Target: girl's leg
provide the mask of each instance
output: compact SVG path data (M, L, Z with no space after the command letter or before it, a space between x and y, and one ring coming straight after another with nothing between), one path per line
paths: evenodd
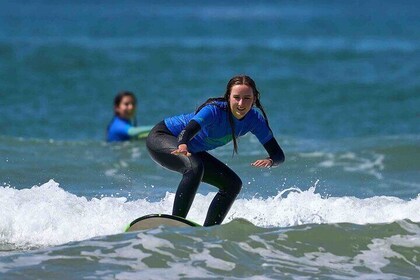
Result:
M210 226L218 224L221 224L234 202L242 187L242 182L238 175L225 164L206 152L196 153L201 159L204 165L204 172L203 181L209 184L216 186L219 190L210 205L204 224L204 226Z
M186 217L191 206L198 188L203 176L204 168L202 161L196 154L192 154L190 157L179 155L172 155L171 152L177 148L177 138L170 133L163 121L153 128L148 137L146 143L149 152L153 160L162 166L173 171L179 172L183 175L178 187L175 198L172 214L181 217Z

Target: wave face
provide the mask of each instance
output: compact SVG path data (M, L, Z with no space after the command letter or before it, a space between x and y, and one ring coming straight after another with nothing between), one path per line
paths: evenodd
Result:
M27 189L18 190L8 187L0 187L0 208L3 215L0 224L2 231L0 242L4 248L10 247L12 249L51 246L101 236L121 233L127 224L138 217L152 213L167 213L172 207L175 193L168 193L160 201L152 202L146 199L130 200L124 197L107 197L90 199L72 194L59 187L59 184L52 180L47 183ZM296 188L284 189L274 197L262 198L238 199L230 211L224 223L237 219L244 219L256 227L272 229L312 224L327 224L348 223L361 225L370 224L387 224L402 220L408 220L420 222L420 197L408 201L395 197L378 196L362 199L354 197L323 197L312 188L305 191ZM207 209L215 193L210 193L206 195L198 194L188 218L199 223L204 221Z
M31 272L31 277L44 278L52 274L56 277L66 277L71 270L75 278L91 277L99 278L131 279L135 276L150 279L162 278L169 274L176 278L248 277L253 278L301 277L358 278L374 278L387 279L416 277L420 268L418 261L420 244L420 197L407 201L394 197L378 196L362 199L351 197L323 197L315 192L315 187L304 191L294 188L286 189L274 197L262 198L238 199L235 203L223 225L209 228L178 228L162 227L140 232L122 233L126 225L138 216L156 212L163 213L170 209L174 198L174 193L168 193L161 201L151 202L144 199L130 201L123 197L108 197L87 199L70 193L59 187L58 183L52 181L27 189L19 190L8 187L0 187L0 209L3 214L0 224L0 275L13 278ZM198 194L193 208L188 217L198 222L204 221L206 209L214 194L204 195Z

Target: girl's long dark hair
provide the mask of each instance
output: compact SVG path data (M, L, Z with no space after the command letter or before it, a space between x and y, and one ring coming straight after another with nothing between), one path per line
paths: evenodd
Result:
M210 98L204 103L197 108L196 113L202 109L206 105L214 103L218 101L227 102L228 119L231 126L232 135L232 139L234 147L233 153L238 153L238 149L237 140L235 134L235 127L232 113L230 107L230 103L229 103L231 92L232 87L236 85L246 85L252 89L254 96L254 103L256 107L260 110L263 115L267 125L271 131L268 123L268 119L264 109L260 101L260 93L257 89L256 85L253 79L248 76L244 75L238 75L230 79L226 87L225 93L223 97Z

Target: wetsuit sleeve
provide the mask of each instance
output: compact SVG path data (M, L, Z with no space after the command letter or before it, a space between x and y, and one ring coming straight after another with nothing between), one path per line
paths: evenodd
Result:
M270 140L263 145L269 155L269 160L270 158L273 162L272 167L273 167L277 166L285 161L285 156L283 151L274 137L273 136Z
M200 131L201 127L199 123L193 119L187 125L180 133L178 136L178 145L183 144L187 144L191 139L195 137L196 134Z
M253 133L258 139L262 145L266 144L267 142L273 138L273 134L262 115L258 113L254 112L255 116L254 120L255 120L252 125L251 133Z
M195 137L198 132L204 127L212 123L215 118L215 114L216 114L215 110L215 106L210 105L206 105L208 106L203 107L191 120L187 125L180 133L178 136L178 145L183 144L187 144L191 139Z

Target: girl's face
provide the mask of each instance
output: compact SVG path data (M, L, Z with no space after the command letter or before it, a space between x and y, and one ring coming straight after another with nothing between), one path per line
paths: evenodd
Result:
M255 99L252 88L246 85L234 85L231 89L229 100L230 106L231 111L235 118L242 119L250 111L253 106Z
M118 106L115 107L115 113L120 117L124 119L131 119L133 116L134 118L136 106L134 100L131 96L124 96Z

